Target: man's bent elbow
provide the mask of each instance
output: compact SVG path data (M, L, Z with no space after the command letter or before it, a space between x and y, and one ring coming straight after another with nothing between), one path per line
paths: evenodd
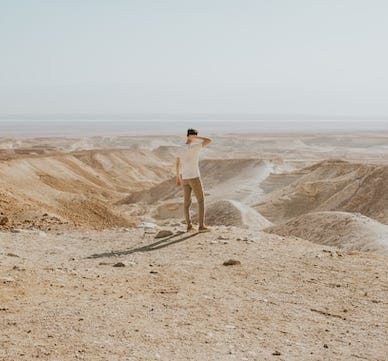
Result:
M202 146L202 147L206 147L208 145L212 142L212 139L208 138L207 139L203 141Z

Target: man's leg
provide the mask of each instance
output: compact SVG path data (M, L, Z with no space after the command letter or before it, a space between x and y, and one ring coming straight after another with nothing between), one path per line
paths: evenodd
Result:
M191 185L197 200L198 206L198 213L199 227L202 228L204 227L205 208L204 205L204 194L201 180L199 177L192 180L191 181Z
M187 226L188 230L189 229L191 225L190 210L191 202L192 204L191 195L192 189L190 184L191 183L186 180L183 180L184 200L184 213Z

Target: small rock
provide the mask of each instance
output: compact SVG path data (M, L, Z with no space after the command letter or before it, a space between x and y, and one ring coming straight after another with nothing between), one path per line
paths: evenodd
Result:
M323 347L327 349L329 348L327 344L324 344Z
M25 269L24 268L20 268L20 267L16 265L11 269L18 271L25 271Z
M9 220L8 217L4 216L1 216L0 219L0 225L4 225L8 223Z
M115 264L114 263L113 267L125 267L125 264L121 262L119 262Z
M169 230L162 230L158 232L155 236L155 238L162 238L167 237L173 235L173 232Z
M19 256L13 253L7 253L7 256L12 257L21 258Z
M271 354L275 356L279 356L282 354L278 351L275 351Z
M250 240L246 237L242 238L237 238L236 240L238 241L242 241L247 242Z
M234 329L237 327L233 325L226 325L225 328L228 329Z
M14 278L10 277L3 277L0 279L2 283L10 283L15 281Z
M137 227L140 228L151 228L151 229L155 228L155 229L159 227L155 224L150 222L143 222Z
M240 265L241 263L240 261L232 259L230 259L226 261L222 264L225 266Z

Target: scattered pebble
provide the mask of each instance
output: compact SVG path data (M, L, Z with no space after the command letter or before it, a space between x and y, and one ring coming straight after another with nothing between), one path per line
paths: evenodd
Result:
M24 271L27 269L21 268L19 266L15 265L12 269L18 271Z
M21 258L19 256L13 253L7 253L7 256L12 257Z
M155 229L159 227L154 223L148 222L147 222L143 222L137 227L140 228L148 228Z
M223 263L224 266L241 265L241 262L238 260L232 259L230 259L224 262Z
M124 263L120 262L116 263L112 266L115 267L126 267L126 265Z
M9 220L8 217L4 216L1 216L0 219L0 225L4 225L8 223Z
M237 327L233 325L226 325L225 328L228 329L234 329Z

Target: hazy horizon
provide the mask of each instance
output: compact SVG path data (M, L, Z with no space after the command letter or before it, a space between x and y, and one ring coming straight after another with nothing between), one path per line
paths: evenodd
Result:
M193 127L199 130L200 134L217 137L229 134L239 134L243 136L251 134L280 134L293 133L306 134L319 133L323 134L344 133L354 134L362 132L378 132L384 134L388 131L388 123L384 121L302 121L262 120L258 121L208 120L182 120L118 120L114 121L72 120L37 121L29 120L0 121L0 138L24 138L47 137L79 137L86 138L96 136L107 137L130 136L164 136L173 135L185 137L187 129Z

